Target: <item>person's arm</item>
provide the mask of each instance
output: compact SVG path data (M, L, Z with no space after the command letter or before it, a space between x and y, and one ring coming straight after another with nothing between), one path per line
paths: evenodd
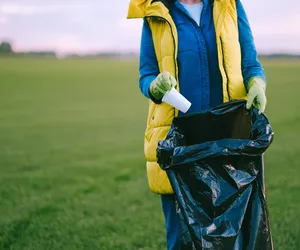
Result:
M148 23L145 19L142 30L142 33L140 53L140 64L139 69L140 73L139 86L142 93L148 98L157 103L158 101L154 98L153 98L149 92L150 86L151 84L156 78L159 74L160 73L156 56L152 37L152 33Z
M166 92L170 90L171 88L176 86L176 79L168 72L164 72L160 73L154 47L151 29L150 28L148 22L144 20L141 43L140 60L140 78L139 82L140 88L143 94L147 97L151 99L154 103L159 104L162 102L162 99Z
M241 49L242 59L242 72L246 89L249 90L249 82L255 77L260 77L265 83L266 81L264 71L258 59L258 54L255 46L253 37L248 18L242 4L240 0L237 0L236 2L238 17L239 40Z
M258 59L258 54L255 46L253 37L252 33L247 16L240 0L236 0L238 19L239 39L241 50L242 60L241 65L244 82L246 88L248 92L248 98L246 107L249 109L254 106L259 109L259 113L264 113L266 106L267 101L265 92L266 88L266 81L264 71Z

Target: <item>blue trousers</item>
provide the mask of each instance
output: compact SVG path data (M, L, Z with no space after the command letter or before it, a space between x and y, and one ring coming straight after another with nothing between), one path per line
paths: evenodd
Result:
M166 228L167 248L169 250L180 250L180 233L179 220L176 211L175 195L161 195L162 207L165 219Z

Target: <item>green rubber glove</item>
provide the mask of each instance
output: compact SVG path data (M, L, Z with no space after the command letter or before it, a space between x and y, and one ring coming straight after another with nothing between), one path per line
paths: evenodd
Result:
M246 108L249 109L253 106L259 109L259 114L264 113L266 108L267 100L265 92L266 92L266 85L264 81L264 80L259 77L253 77L250 81L248 87L248 99L247 103Z
M174 87L176 86L176 79L168 72L163 72L162 74L161 72L151 84L149 90L151 94L155 99L160 100L162 99L166 92L170 90Z

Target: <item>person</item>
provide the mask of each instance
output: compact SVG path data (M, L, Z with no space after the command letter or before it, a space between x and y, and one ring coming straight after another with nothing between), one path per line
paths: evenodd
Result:
M243 99L247 100L247 108L254 106L262 113L266 110L266 97L265 93L266 87L264 71L259 61L257 52L247 16L240 0L142 0L131 0L128 13L128 18L144 18L142 33L140 55L140 75L139 84L141 91L149 100L149 111L145 136L145 154L147 162L147 171L149 186L152 191L161 195L162 207L166 222L167 248L171 250L180 249L180 231L176 211L176 204L172 189L165 172L161 170L157 163L156 152L158 141L165 139L169 131L174 117L186 115L161 101L164 95L168 90L174 87L193 104L187 114L199 112L217 106L224 102Z

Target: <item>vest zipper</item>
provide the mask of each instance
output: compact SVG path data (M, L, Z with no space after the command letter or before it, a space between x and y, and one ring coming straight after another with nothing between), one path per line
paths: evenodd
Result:
M223 42L221 37L218 39L220 40L222 55L223 68L226 78L227 82L226 83L226 88L228 96L229 102L230 100L229 88L229 81L228 74L226 70L225 63L224 55Z

